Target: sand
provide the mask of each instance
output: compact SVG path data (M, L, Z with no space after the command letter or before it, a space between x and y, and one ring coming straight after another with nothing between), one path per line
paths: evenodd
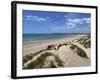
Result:
M48 50L48 52L50 52L59 57L62 62L64 67L78 67L76 66L80 67L83 66L81 67L86 66L90 66L91 61L90 63L91 56L90 58L91 54L90 56L91 51L90 53L91 49L89 48L85 48L81 45L79 43L75 42L75 40L80 38L84 35L78 35L74 37L67 38L56 40L51 41L44 43L33 44L35 43L27 44L23 45L23 56L28 55L26 54L34 53L41 50L46 49L48 45L52 45L50 44L56 45L68 42L74 43L73 44L78 46L79 47L83 50L84 50L84 51L88 57L88 60L87 58L83 58L77 55L77 53L75 51L71 50L70 46L69 48L70 45L66 46L62 46L57 50ZM48 57L48 60L51 60L56 64L55 60L54 62L54 57ZM25 65L26 65L31 62L31 61L32 60L28 61ZM40 55L42 54L39 54L39 55L32 59L33 62L34 60L34 59ZM45 67L47 65L46 63Z
M75 40L76 39L82 37L82 35L78 35L74 37L67 38L56 40L49 41L45 43L42 43L38 44L40 43L36 44L37 43L33 44L35 43L27 44L23 45L23 54L22 52L23 56L27 54L33 53L46 48L48 45L54 44L54 45L63 43Z

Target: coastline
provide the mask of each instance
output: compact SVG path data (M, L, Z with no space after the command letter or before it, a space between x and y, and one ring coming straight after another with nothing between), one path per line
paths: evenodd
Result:
M78 35L76 36L68 38L60 39L59 39L44 43L40 44L36 44L32 43L33 44L27 44L23 45L23 69L34 69L45 68L49 68L66 67L81 67L90 66L91 64L91 37L88 35Z
M35 43L34 41L29 43L23 44L23 54L22 52L23 56L24 56L28 54L36 52L42 49L44 49L49 45L53 44L54 45L60 44L66 42L72 41L76 39L80 38L85 35L77 35L73 37L69 37L61 39L49 40L44 41L40 42L38 40L38 44L37 42Z

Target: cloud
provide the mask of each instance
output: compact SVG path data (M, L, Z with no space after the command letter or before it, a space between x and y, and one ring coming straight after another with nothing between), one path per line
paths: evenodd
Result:
M67 27L67 28L71 29L76 27L76 24L72 23L66 23Z
M79 25L87 24L87 26L90 25L90 18L77 18L71 19L73 18L67 18L69 19L65 19L65 24L66 24L68 28L73 29L71 28L76 28L78 24Z
M67 19L67 22L79 24L88 23L86 24L90 23L90 18L77 18L73 19Z
M75 13L68 13L63 17L68 18L74 18L78 15Z
M89 24L91 22L90 18L83 18L83 22L84 21Z
M38 21L46 21L50 19L49 17L44 17L34 16L29 15L25 16L26 21L27 20Z

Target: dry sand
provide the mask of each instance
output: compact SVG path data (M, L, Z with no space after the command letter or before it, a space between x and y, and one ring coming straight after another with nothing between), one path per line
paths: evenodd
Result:
M55 44L53 45L64 43L70 41L72 41L78 38L82 37L82 35L78 35L74 37L67 38L56 40L49 41L44 43L42 43L38 44L40 43L36 44L37 43L33 44L35 43L27 44L23 45L23 54L22 52L23 56L27 54L33 53L46 48L48 45Z
M85 48L81 45L75 42L74 43L73 40L81 38L83 35L78 35L78 36L67 38L62 39L58 40L55 40L40 44L39 43L37 44L31 43L33 44L27 44L23 45L23 56L27 54L34 53L40 50L46 49L48 45L54 44L55 45L61 44L62 43L69 42L69 41L76 45L82 49L84 50L88 57L88 59L84 58L81 57L76 54L78 53L76 53L72 50L70 49L69 45L67 46L62 46L58 49L60 50L50 50L47 52L52 52L53 53L59 57L63 63L65 67L70 67L85 66L90 66L90 55L91 51L90 53L90 48L87 49Z

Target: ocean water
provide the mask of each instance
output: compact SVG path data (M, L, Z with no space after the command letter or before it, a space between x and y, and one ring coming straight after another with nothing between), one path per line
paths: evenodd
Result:
M23 42L24 44L29 43L33 42L31 43L35 42L34 43L38 42L36 43L43 41L49 41L59 39L67 38L72 37L80 34L23 34Z

